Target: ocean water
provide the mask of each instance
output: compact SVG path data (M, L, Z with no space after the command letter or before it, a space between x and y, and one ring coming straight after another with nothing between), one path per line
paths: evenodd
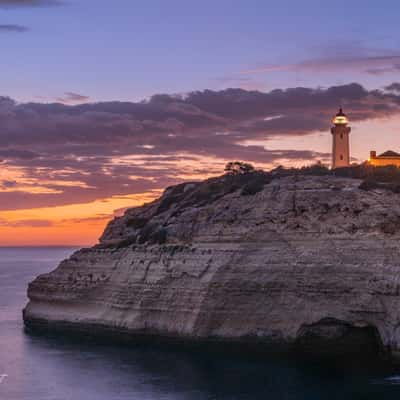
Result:
M109 345L74 341L58 338L32 336L24 332L21 316L21 311L26 302L26 286L35 276L53 269L60 260L68 256L74 250L49 248L33 249L24 248L12 249L2 248L0 252L0 400L9 400L181 400L243 400L268 399L272 400L369 399L400 399L400 374L361 370L346 370L342 368L300 363L290 360L262 359L255 360L224 355L180 351L153 345L140 345L127 348Z

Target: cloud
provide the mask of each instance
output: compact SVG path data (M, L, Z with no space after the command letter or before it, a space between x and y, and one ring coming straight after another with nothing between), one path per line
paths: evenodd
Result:
M355 70L375 75L393 72L400 70L400 53L381 56L341 57L336 57L318 58L306 60L297 63L277 65L267 65L243 71L242 74L266 73L271 72L293 71L314 72L331 72L341 70Z
M247 90L264 90L269 87L264 82L253 79L253 77L241 75L235 75L233 76L218 77L211 79L214 85L216 84L222 87L230 87L241 88Z
M22 25L12 24L0 24L0 33L22 33L26 32L30 30L28 27Z
M59 97L55 99L59 102L65 104L75 104L84 103L89 101L90 97L76 93L72 92L65 92L63 97Z
M9 220L0 219L0 227L6 227L19 228L24 227L37 228L50 227L54 225L53 221L47 220L42 220L36 219L28 220L8 221Z
M297 62L281 64L272 64L266 63L241 72L240 76L249 76L254 74L280 72L328 73L342 71L352 71L375 75L380 75L390 73L397 73L400 69L400 53L397 49L393 50L367 47L362 42L340 41L314 48L313 52L315 56Z
M18 183L14 180L4 180L0 182L0 187L5 188L12 188L16 186L17 184Z
M381 75L389 73L395 73L400 71L400 64L393 64L393 65L388 67L374 68L370 68L365 70L366 73L373 75Z
M27 7L37 7L56 6L64 4L64 2L60 0L0 0L0 8L6 8Z
M77 224L85 224L85 225L102 223L103 224L111 219L115 216L113 212L112 214L98 214L92 217L78 218L74 218L66 219L61 221L62 223Z
M0 0L0 9L7 9L27 7L40 7L59 6L65 4L65 2L61 0ZM26 26L18 24L0 24L0 33L22 33L26 32L30 30L30 28Z
M38 155L38 154L28 150L21 149L5 148L1 148L0 146L0 161L3 159L32 159L39 156Z
M186 179L195 179L222 171L226 160L237 159L267 165L276 164L292 160L301 163L318 159L327 160L330 154L292 149L268 150L268 139L305 136L318 131L329 132L331 118L340 104L355 122L400 114L400 94L393 90L398 86L389 86L383 90L368 90L356 83L325 88L311 88L299 87L265 92L237 89L195 91L182 96L159 94L140 102L107 102L78 104L44 103L18 103L8 97L0 97L0 158L3 180L16 182L15 186L0 188L0 209L15 209L63 205L156 190ZM67 93L70 97L83 96L76 93ZM262 141L266 147L253 144Z
M387 91L393 92L400 93L400 82L395 82L385 87L384 89Z

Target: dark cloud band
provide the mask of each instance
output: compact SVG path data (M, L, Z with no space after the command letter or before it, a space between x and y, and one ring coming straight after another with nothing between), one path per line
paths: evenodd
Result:
M156 95L146 101L89 103L76 105L31 103L19 104L7 97L0 97L0 162L3 168L17 168L34 186L45 180L49 193L32 194L21 190L18 178L0 194L1 209L36 207L90 201L95 199L159 189L182 179L182 163L196 174L219 172L214 165L202 165L201 158L207 157L222 162L234 159L263 163L274 163L284 160L304 161L327 158L328 154L293 149L269 150L260 145L250 144L275 138L303 136L318 131L329 132L331 116L339 105L344 106L354 122L400 114L400 95L397 82L381 90L368 90L355 83L322 89L306 88L301 87L265 92L231 89L216 91L207 90L189 93L184 96ZM85 96L70 92L65 94L75 101L84 101Z
M29 31L29 28L25 26L21 25L13 24L0 24L0 33L23 33Z
M64 2L63 1L55 0L0 0L0 8L6 8L27 7L39 7L58 6L63 4Z

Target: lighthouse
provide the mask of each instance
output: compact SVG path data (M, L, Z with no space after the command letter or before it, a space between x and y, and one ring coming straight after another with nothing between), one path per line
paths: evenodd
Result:
M340 107L339 111L333 119L332 121L334 125L331 129L332 137L333 141L332 154L332 169L343 167L348 167L350 164L350 153L349 136L351 129L348 125L348 118Z

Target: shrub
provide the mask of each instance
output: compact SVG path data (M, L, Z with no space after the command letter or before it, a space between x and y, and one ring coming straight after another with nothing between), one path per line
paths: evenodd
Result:
M235 162L228 162L225 167L225 172L231 174L242 174L249 173L255 171L254 166L249 163L242 162L238 161L233 161Z

